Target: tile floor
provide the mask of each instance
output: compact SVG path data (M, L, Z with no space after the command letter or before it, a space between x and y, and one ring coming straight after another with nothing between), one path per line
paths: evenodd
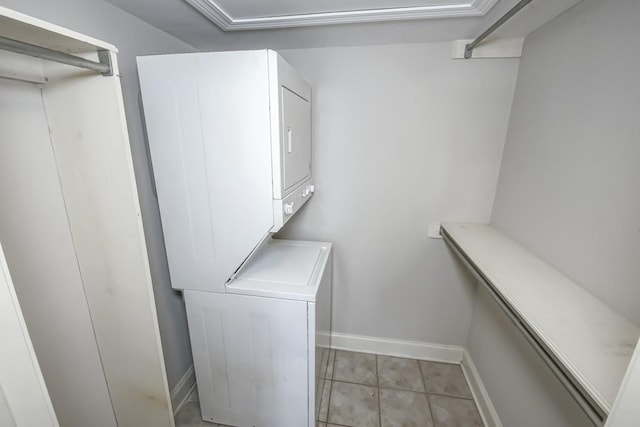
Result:
M318 411L318 427L483 427L482 421L460 366L456 365L361 353L331 350L323 360L326 365ZM198 403L186 404L176 417L176 426L181 427L213 427L218 425L201 421Z

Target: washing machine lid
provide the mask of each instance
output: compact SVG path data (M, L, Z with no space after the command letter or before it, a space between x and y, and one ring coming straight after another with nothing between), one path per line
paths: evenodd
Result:
M331 245L323 242L312 242L281 240L270 239L264 247L251 257L234 279L227 284L227 292L251 295L314 301L330 251Z

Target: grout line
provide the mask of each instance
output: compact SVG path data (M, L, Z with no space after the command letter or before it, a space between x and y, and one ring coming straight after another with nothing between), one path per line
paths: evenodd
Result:
M381 409L380 394L379 379L378 360L378 356L376 353L375 357L376 377L376 387L378 404L378 408L379 422L378 426L381 427L382 425Z
M317 422L322 422L319 418L320 412L322 408L322 406L324 395L324 390L326 383L325 385L326 380L323 378L319 379L322 381L322 385L320 393L320 400L319 405L316 406L315 401L314 404L314 411L317 406L317 412L315 420L317 424Z
M380 388L392 390L409 392L425 394L426 392L427 391L421 390L417 390L405 388L402 388L393 386L383 385L384 386L379 386Z
M433 395L433 396L449 398L464 400L470 400L475 402L475 400L473 397L467 398L469 397L464 397L449 395L444 394L440 393L434 393L430 392L425 394L429 395Z
M333 379L334 373L335 362L336 350L332 349L330 349L327 361L327 365L323 379ZM329 364L333 365L331 371L331 376L329 376ZM334 357L333 362L330 363L332 352Z
M318 381L322 381L322 387L319 406L318 407L318 412L316 415L316 423L322 423L322 422L326 423L326 421L322 421L319 419L320 411L322 410L324 399L324 391L328 381L327 377L327 373L329 366L330 355L332 350L329 348L327 348L327 353L326 363L324 371ZM328 417L328 405L327 407L327 419ZM328 404L330 402L327 402L327 406Z
M338 380L332 380L332 382L346 383L347 384L358 385L371 388L378 388L376 385L370 384L359 383L350 381ZM396 389L399 390L403 391L407 391L409 390Z
M337 357L337 352L335 351L334 350L333 368L332 366L331 378L327 380L329 380L329 393L327 405L327 409L326 424L329 424L331 405L331 399L333 391L333 378L335 375L335 365ZM328 359L327 364L327 368L328 370L329 361Z
M432 392L428 392L424 390L415 390L404 388L389 386L381 386L374 384L364 383L345 380L340 379L338 380L333 379L332 382L337 382L363 386L377 388L382 388L392 390L402 391L423 394L427 394L444 397L448 397L466 400L474 400L473 396L469 397L459 396L446 394L442 393Z
M435 420L433 414L433 407L430 399L428 394L427 396L427 402L431 419L432 424L435 426Z
M420 376L424 390L425 393L427 393L426 381L425 380L421 366L420 361L421 360L417 360L418 364L419 372L420 372Z
M344 424L340 424L332 423L330 424L340 427L352 427L354 426L349 426ZM329 423L324 423L328 425Z
M384 386L385 387L379 387L380 390L384 389L386 390L399 391L408 393L412 393L426 395L430 395L440 397L450 398L454 399L467 400L475 401L473 397L470 398L457 396L449 395L438 393L427 392L396 388ZM374 386L363 384L346 382L344 381L337 381L342 382L350 384L366 386L367 387L374 387Z
M429 410L429 414L431 421L432 425L436 426L435 425L435 420L433 416L433 411L431 403L429 398L429 394L427 392L426 382L423 373L421 365L419 360L418 359L418 364L420 375L425 392L425 395L427 399L427 405Z

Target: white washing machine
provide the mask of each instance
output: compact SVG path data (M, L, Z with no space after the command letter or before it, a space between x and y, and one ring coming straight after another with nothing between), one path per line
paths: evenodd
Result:
M331 244L327 243L280 240L270 240L245 266L235 279L227 284L227 293L184 291L199 394L203 419L226 425L288 427L315 426L315 412L320 396L322 352L329 346L331 291Z

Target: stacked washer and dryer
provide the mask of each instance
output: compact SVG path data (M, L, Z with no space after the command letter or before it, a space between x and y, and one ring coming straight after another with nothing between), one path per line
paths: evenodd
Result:
M331 243L276 240L271 237L314 195L311 169L311 86L273 50L147 56L138 58L144 113L170 271L172 287L184 291L197 384L203 420L232 426L313 427L321 391L323 362L330 343L331 293Z

